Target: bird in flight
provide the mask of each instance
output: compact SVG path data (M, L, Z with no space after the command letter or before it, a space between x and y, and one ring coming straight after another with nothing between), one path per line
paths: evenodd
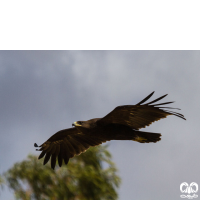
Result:
M167 107L163 107L163 105L172 103L174 102L168 102L156 104L153 104L164 98L167 94L160 97L148 103L145 102L152 96L154 92L153 92L145 98L136 105L127 105L119 106L102 118L97 118L91 119L87 121L77 121L72 124L73 128L61 130L56 133L52 136L45 142L39 146L35 143L34 146L39 147L38 151L42 151L38 159L44 158L44 165L51 159L51 168L54 169L56 164L57 159L60 167L62 166L63 160L66 165L69 161L69 159L84 152L91 146L96 146L101 144L107 141L114 140L130 140L142 143L157 142L161 139L161 134L148 132L139 131L139 129L144 128L152 123L168 116L169 115L174 115L181 118L185 120L184 116L182 114L165 109L179 109L177 108Z

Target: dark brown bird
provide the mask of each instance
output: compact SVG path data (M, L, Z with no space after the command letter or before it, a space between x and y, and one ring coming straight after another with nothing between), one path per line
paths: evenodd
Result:
M179 113L170 111L164 109L174 109L170 107L159 107L166 104L174 103L170 102L156 104L152 104L164 98L167 94L160 97L148 103L142 104L145 102L152 96L154 92L153 92L137 104L135 105L129 105L119 106L102 118L96 118L86 121L78 121L73 123L74 128L72 128L61 130L53 135L45 142L41 145L39 147L42 147L37 151L42 151L39 157L39 159L45 156L44 161L44 165L48 162L51 156L51 166L53 170L56 164L56 160L58 159L58 163L61 168L63 159L66 165L69 161L69 159L84 152L91 146L96 146L101 144L104 142L112 140L131 140L136 141L142 143L156 142L160 140L161 134L157 133L152 133L148 132L138 131L139 129L144 128L152 123L168 116L169 115L174 115L183 119L185 119L183 115ZM38 147L36 143L33 146Z

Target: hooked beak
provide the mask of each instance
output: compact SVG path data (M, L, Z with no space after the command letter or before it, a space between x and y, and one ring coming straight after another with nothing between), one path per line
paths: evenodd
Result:
M71 124L73 125L71 126L75 126L76 127L77 126L81 126L79 123L75 122Z

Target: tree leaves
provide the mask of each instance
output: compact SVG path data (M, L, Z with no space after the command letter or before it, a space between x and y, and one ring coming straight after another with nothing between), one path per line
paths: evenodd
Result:
M99 146L97 147L91 147L86 153L82 154L71 159L67 166L66 165L61 168L57 166L55 167L55 171L51 169L50 164L44 166L42 159L38 161L37 157L33 155L29 155L27 159L21 162L16 164L4 174L8 183L9 187L15 191L16 199L20 199L51 200L95 200L112 200L117 199L117 189L120 183L120 179L117 174L117 170L113 162L110 161L111 157L110 153L106 150L106 146ZM108 167L106 168L102 167L104 162Z

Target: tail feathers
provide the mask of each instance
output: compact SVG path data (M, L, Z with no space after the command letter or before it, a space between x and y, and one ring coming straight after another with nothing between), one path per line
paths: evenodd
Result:
M132 140L142 143L148 143L153 142L155 143L161 140L161 134L157 133L145 132L139 131L135 131L135 138Z

